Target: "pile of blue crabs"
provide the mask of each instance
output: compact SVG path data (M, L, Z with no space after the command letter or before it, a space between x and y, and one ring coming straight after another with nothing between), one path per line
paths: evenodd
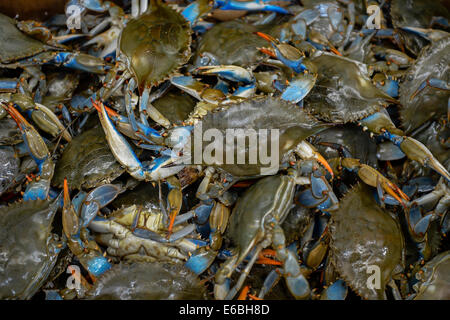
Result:
M450 8L444 1L414 0L316 0L154 0L134 1L69 0L65 7L77 8L79 26L70 26L64 13L39 21L16 19L0 14L0 299L309 299L320 300L397 299L450 299L450 183L450 25ZM277 130L279 137L277 170L262 174L263 162L186 161L194 152L188 144L195 132L210 129L223 134L229 129L254 130L263 139L263 130ZM254 148L229 146L233 156L251 158Z

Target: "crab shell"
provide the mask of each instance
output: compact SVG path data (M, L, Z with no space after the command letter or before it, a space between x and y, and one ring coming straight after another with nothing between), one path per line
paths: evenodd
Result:
M245 164L239 164L236 157L240 154L245 154L245 159L249 158L249 154L254 151L249 148L247 142L245 148L241 149L236 147L236 143L232 146L227 146L225 139L227 129L252 129L256 131L259 146L265 141L268 150L271 146L270 140L275 129L279 129L279 160L281 161L284 155L295 148L299 143L308 137L321 131L330 125L318 121L296 105L292 103L273 97L266 96L264 97L258 97L231 104L222 109L217 109L213 112L207 114L200 122L195 125L194 132L201 125L202 135L207 130L212 129L219 130L222 134L224 138L223 145L225 149L223 153L223 163L227 153L233 154L235 158L232 164L217 163L213 164L207 164L220 168L234 176L239 177L246 177L259 175L262 167L269 167L269 164L261 164L259 155L256 164L251 164L247 159ZM203 152L209 144L203 142L202 147ZM193 156L194 152L192 149L191 153ZM270 156L270 149L267 154ZM263 136L267 133L266 137Z
M444 4L444 1L437 0L433 1L423 0L392 0L390 4L390 13L394 27L398 28L403 27L408 27L429 28L433 17L443 17L450 18L450 13Z
M438 255L426 264L422 269L423 272L420 277L421 282L418 286L418 292L414 299L417 300L450 300L450 251L446 251Z
M51 202L47 200L39 200L35 201L23 201L0 209L0 299L29 299L37 292L47 278L57 260L58 252L54 236L51 232L53 219L58 207L57 201Z
M244 67L249 67L255 65L264 60L265 55L257 49L267 46L267 42L253 33L258 32L271 32L266 26L256 26L248 24L238 20L234 20L228 22L218 23L204 34L199 43L194 61L197 67L205 64L201 62L203 54L209 53L218 59L217 64L226 65L234 65Z
M17 125L13 119L9 118L2 118L4 119L0 119L0 145L14 145L23 142L23 138L21 133Z
M116 160L111 152L106 140L101 126L96 127L85 131L74 139L66 146L60 159L57 163L55 169L55 173L52 182L53 185L63 187L64 178L66 178L70 187L76 189L96 187L103 184L109 183L119 176L125 171Z
M305 109L321 119L335 123L341 123L354 122L360 120L382 110L389 102L395 100L376 87L368 76L366 65L353 60L330 54L324 53L312 59L311 62L316 65L318 76L315 86L305 98Z
M248 254L253 245L263 240L265 236L264 225L272 216L281 223L290 211L293 201L295 186L291 178L285 175L275 175L266 177L260 180L249 188L238 201L230 217L229 232L230 237L240 250L239 251L240 256L244 256Z
M0 146L0 157L1 161L0 166L0 196L3 192L7 191L19 173L20 161L15 154L13 147L9 146Z
M0 63L9 63L38 54L47 50L50 48L41 42L30 37L21 32L16 26L15 21L9 17L0 13L0 40L2 44L0 48Z
M127 300L131 299L136 300L194 300L205 299L205 290L197 276L181 264L170 265L155 262L153 263L134 263L130 264L122 263L116 265L110 270L98 278L93 288L87 294L88 299L110 300L113 299Z
M450 49L450 35L431 44L422 50L414 65L409 70L400 86L400 100L402 107L400 110L400 115L404 129L407 134L426 122L433 119L437 119L441 116L447 114L447 105L450 94L448 91L440 90L432 88L425 88L412 99L411 97L421 84L430 77L440 79L450 83L450 57L448 53Z
M361 163L367 164L373 167L377 168L377 157L376 159L377 146L374 140L370 136L368 132L362 132L360 128L353 124L345 124L347 125L333 127L325 130L315 135L313 143L318 150L320 154L324 156L327 160L340 157L341 156L338 151L330 147L319 144L322 143L335 143L344 147L350 152L353 158L359 159Z
M141 92L146 87L150 87L158 84L167 79L189 60L191 52L190 49L192 31L189 24L183 16L174 10L158 1L154 1L147 11L136 19L131 20L123 30L121 34L119 47L121 53L126 57L128 68L132 71L136 78Z
M332 215L330 228L331 232L331 241L330 245L333 264L344 281L358 294L365 299L385 299L385 289L386 285L396 273L403 269L404 245L404 239L399 224L388 212L381 209L374 199L372 191L368 186L360 184L347 193L340 202L340 208ZM372 266L378 267L380 271L379 288L372 286L372 277L375 272L371 270Z

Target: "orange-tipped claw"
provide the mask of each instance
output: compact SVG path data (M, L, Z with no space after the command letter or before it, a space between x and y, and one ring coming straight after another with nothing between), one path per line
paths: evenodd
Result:
M248 285L244 287L238 297L237 300L246 300L247 298L247 297L250 287L249 285Z
M278 41L273 37L267 34L260 32L255 32L255 34L264 39L268 41L274 43Z
M174 226L175 219L177 215L177 211L174 211L170 213L170 221L168 229L168 233L167 238L169 238L172 233L173 229L173 224Z
M69 191L68 185L67 178L64 178L64 204L65 206L70 205L70 200L71 202Z
M404 193L402 191L399 187L394 184L390 182L383 186L383 188L387 193L393 197L404 207L406 207L405 200L408 201L409 201L409 197Z
M332 178L334 178L334 174L332 169L328 162L326 160L320 153L316 152L316 157L317 161L325 167L327 171L331 174Z
M267 256L271 257L275 257L276 256L276 252L275 251L270 249L265 249L267 250L264 250L260 253L257 261L256 262L257 264L276 265L282 265L282 262L281 262L277 260L266 257Z
M4 107L6 110L17 124L18 125L20 130L23 130L24 127L29 127L31 126L28 122L20 113L20 112L11 105L4 105Z
M264 48L259 48L259 51L270 56L274 58L276 58L276 55L274 51L270 49Z
M337 49L332 46L330 46L330 51L331 51L337 55L339 56L343 56L342 55Z

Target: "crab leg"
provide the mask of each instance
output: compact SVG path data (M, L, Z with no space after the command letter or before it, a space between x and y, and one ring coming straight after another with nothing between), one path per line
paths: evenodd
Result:
M23 197L24 201L41 199L43 200L47 199L50 188L50 183L53 176L55 164L53 162L51 158L47 147L43 139L32 125L11 105L3 105L3 107L11 116L16 122L23 136L27 151L36 163L39 170L39 176L35 180L28 184Z
M89 271L89 273L97 277L112 267L103 255L99 247L94 241L87 239L83 239L84 241L80 238L80 232L82 228L80 219L71 202L68 186L67 179L64 179L64 202L62 220L63 218L63 230L68 239L68 245L70 249L78 258L85 269Z
M197 20L215 8L222 10L236 10L259 11L268 11L275 12L283 14L289 14L289 11L281 7L269 4L273 0L255 0L243 2L232 0L214 0L212 6L209 1L203 0L197 0L190 4L183 10L182 14L191 24L195 24Z
M427 147L420 142L410 137L404 137L391 133L386 130L382 130L382 136L387 139L391 141L397 146L406 154L408 158L417 162L424 166L428 166L436 171L448 181L450 181L450 173L446 169L433 155L428 149Z
M256 36L257 35L270 42L275 52L276 57L284 64L295 72L298 73L302 73L306 68L304 64L302 63L305 57L304 53L294 47L290 45L285 43L281 43L276 39L269 35L261 32L256 32Z
M422 91L427 87L429 87L440 90L449 91L450 91L450 87L448 83L446 81L434 78L429 78L420 84L420 85L412 95L411 94L410 100L413 100L416 95Z
M359 159L345 158L342 161L342 165L346 168L351 171L355 171L364 183L377 188L382 188L386 192L397 200L402 206L406 208L406 204L405 201L409 201L409 197L397 186L375 169L365 164L360 164Z
M295 150L296 152L302 159L306 160L310 159L314 159L324 166L326 170L330 173L331 177L335 177L333 171L331 167L323 156L318 152L316 150L312 145L305 141L301 141L297 146Z

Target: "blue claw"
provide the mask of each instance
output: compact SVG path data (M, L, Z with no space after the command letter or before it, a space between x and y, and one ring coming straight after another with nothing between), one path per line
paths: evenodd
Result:
M246 86L243 86L239 87L234 91L233 96L241 97L246 98L250 97L255 94L256 89L256 85L254 83Z
M251 73L245 69L241 67L230 65L226 65L224 66L207 66L199 67L198 70L200 70L202 74L215 74L220 76L231 81L240 82L247 84L253 83L255 81Z
M35 200L43 200L47 199L48 194L50 185L42 180L39 181L34 181L28 184L25 191L23 195L23 199L24 201Z
M292 19L296 21L301 19L305 21L307 25L309 25L319 18L320 14L321 13L317 10L312 9L308 9L306 10L305 10L296 15L296 16Z
M296 103L300 102L310 91L314 86L317 78L317 74L306 73L302 73L295 76L290 82L288 86L282 94L281 97L283 100L290 101Z
M111 2L107 1L97 0L83 0L81 6L89 10L97 12L106 12L111 6ZM77 2L80 0L73 0L68 4L72 3L76 5L81 5Z
M122 190L116 185L111 184L107 184L98 187L89 192L85 198L82 205L81 210L81 216L82 222L81 227L87 227L92 220L97 214L100 209L108 204L113 201Z
M206 250L202 248L198 249L191 255L189 259L185 264L186 267L192 271L197 275L198 275L202 274L205 270L209 268L209 267L217 256L217 252L210 250Z
M376 75L374 78L375 83L376 87L377 87L393 98L397 98L398 97L399 87L399 83L397 80L393 80L391 76L387 76L381 75L382 79L378 81Z
M288 10L278 6L267 4L268 3L273 2L273 0L256 0L243 2L232 0L215 0L215 4L214 7L223 10L236 10L259 11L269 11L278 13L283 14L291 14Z
M89 272L90 273L97 277L101 275L105 272L111 268L111 265L106 258L100 255L101 256L96 256L88 261L87 263L87 267L86 267Z
M322 294L321 299L328 300L345 300L345 299L347 295L348 289L344 281L340 279L336 281L325 290Z
M281 43L276 39L269 35L261 32L256 32L256 36L257 35L261 37L270 42L275 52L276 57L284 64L295 72L298 73L304 73L302 72L308 68L302 63L305 57L304 53L294 47L290 45L285 43Z
M430 224L431 220L433 216L430 214L421 219L414 227L414 229L413 229L415 234L420 236L424 236Z
M304 298L303 299L309 295L310 291L309 284L305 277L300 273L297 277L286 276L285 279L290 292L292 293L295 298L300 299Z
M425 234L428 228L430 223L433 216L432 214L429 214L423 217L420 208L420 206L415 205L410 208L408 215L408 218L410 229L413 233L415 237L419 237L422 238Z
M60 52L55 55L53 59L49 60L48 63L59 65L69 68L83 71L91 73L101 74L105 74L110 67L103 59L86 54L82 53L64 52Z

